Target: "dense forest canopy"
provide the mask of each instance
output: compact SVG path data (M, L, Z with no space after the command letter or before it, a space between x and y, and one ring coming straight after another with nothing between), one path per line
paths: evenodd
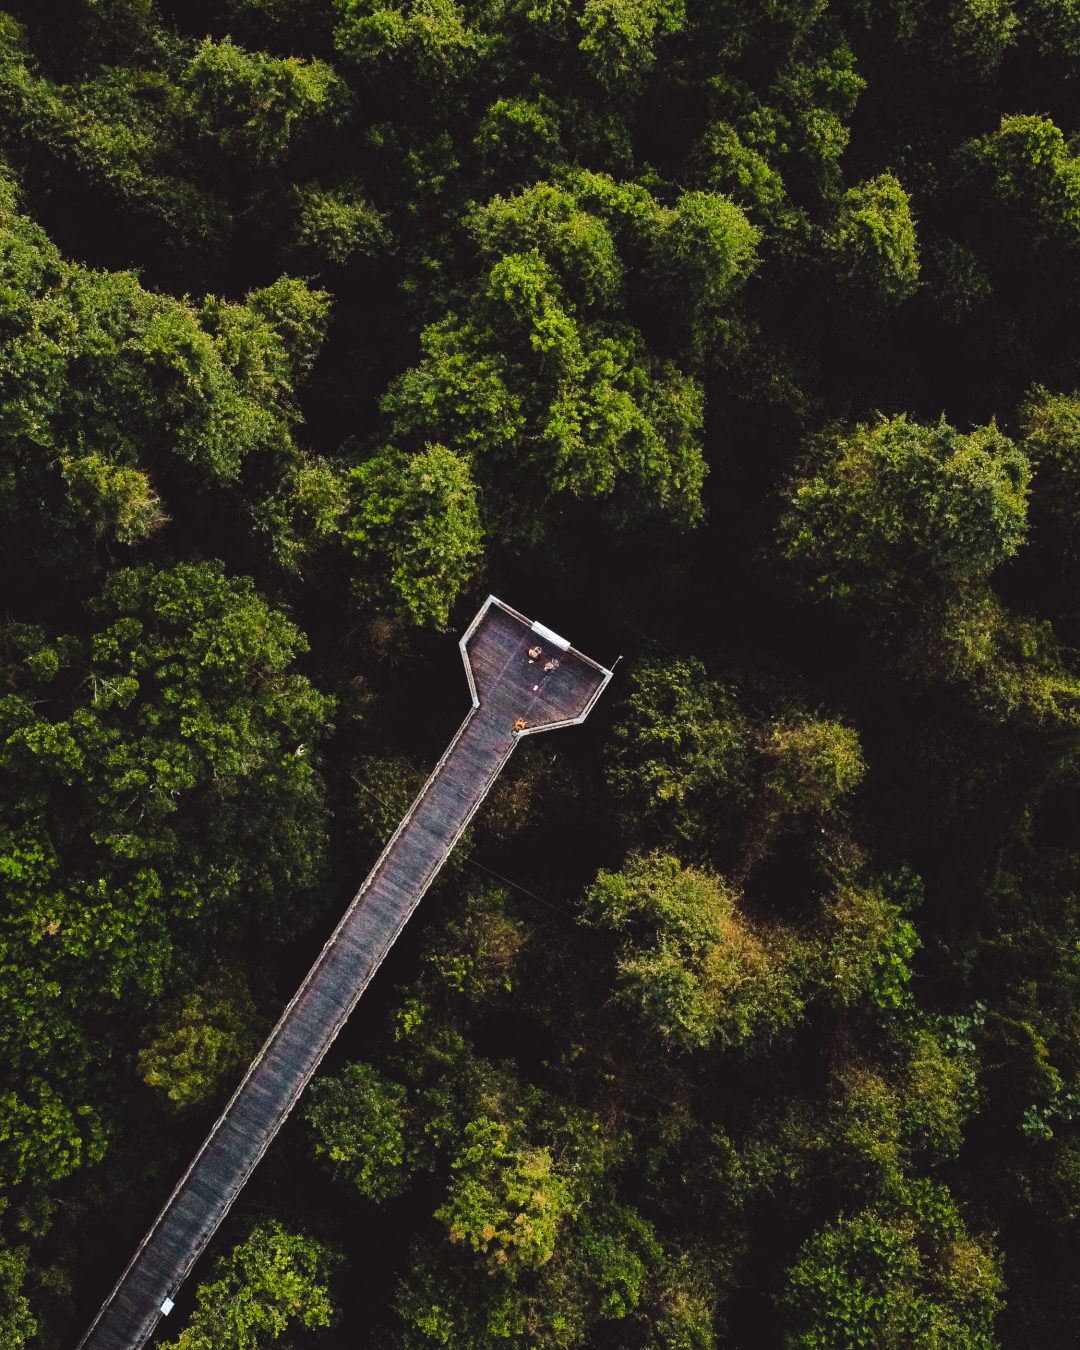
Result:
M453 635L492 590L620 668L587 728L523 747L158 1334L177 1350L249 1350L274 1344L497 1350L1065 1346L1080 1344L1080 14L1074 0L10 0L0 15L0 610L0 1348L73 1346L467 705Z

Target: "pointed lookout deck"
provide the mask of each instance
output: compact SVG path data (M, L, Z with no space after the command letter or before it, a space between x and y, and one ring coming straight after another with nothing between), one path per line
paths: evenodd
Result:
M490 596L460 642L473 706L190 1165L82 1341L78 1350L134 1350L148 1342L160 1317L171 1311L173 1298L297 1100L366 987L522 736L584 721L612 674L551 631Z

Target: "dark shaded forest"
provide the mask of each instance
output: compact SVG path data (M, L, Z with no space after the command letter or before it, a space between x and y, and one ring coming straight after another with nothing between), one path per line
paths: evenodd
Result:
M1080 1346L1080 5L1058 0L35 0L0 15L0 1349L73 1347L469 704L455 639L489 591L561 631L617 674L586 727L524 744L158 1333L171 1350L370 1346L377 1350L730 1350Z

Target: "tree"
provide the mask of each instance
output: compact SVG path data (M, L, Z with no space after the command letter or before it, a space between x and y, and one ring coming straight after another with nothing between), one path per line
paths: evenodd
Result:
M685 1050L706 1048L735 1049L766 1042L794 1023L801 1009L794 966L795 945L785 933L758 930L737 908L737 898L721 878L681 866L673 856L632 857L618 873L601 872L586 897L586 917L590 923L613 930L620 938L617 960L619 1000L639 1014L647 1028L669 1045Z
M352 552L366 566L356 583L361 597L372 599L390 598L394 607L412 623L446 627L451 606L472 575L481 551L481 522L469 461L443 446L433 444L411 457L390 448L350 471L352 511L345 524L344 536Z
M867 771L857 733L852 728L834 720L795 716L775 722L764 747L769 762L769 784L789 811L819 814L833 808L839 800L856 789Z
M469 232L485 257L495 262L508 256L537 254L550 269L541 282L551 288L558 284L572 308L608 307L619 298L623 282L623 270L612 233L601 217L582 207L573 191L548 183L539 183L507 198L496 196L472 213L468 220Z
M583 35L578 45L589 69L601 83L613 91L632 89L656 62L655 45L660 37L676 33L683 27L685 19L683 0L587 0L577 20Z
M397 380L382 403L396 435L463 442L484 453L476 465L490 496L487 514L505 536L538 542L558 501L610 503L607 514L617 520L665 518L677 524L690 525L701 516L700 491L705 472L697 437L702 417L699 388L670 363L650 357L638 332L626 326L581 325L563 304L552 271L537 252L506 255L492 269L479 307L484 316L479 322L463 323L451 318L421 334L429 358ZM514 487L500 487L510 473Z
M83 1102L68 1100L79 1091L70 1081L78 1078L79 1061L47 1067L58 1082L60 1091L41 1073L35 1073L32 1056L20 1045L21 1072L18 1092L10 1089L0 1095L0 1171L7 1186L43 1187L63 1179L80 1169L100 1161L105 1154L108 1138L98 1109ZM39 1034L36 1025L21 1030L23 1040L33 1045Z
M388 242L384 221L357 183L347 183L329 190L313 183L300 188L296 192L297 221L295 232L295 245L302 256L313 258L323 264L342 265L357 255L374 255Z
M338 22L334 32L335 48L348 60L362 69L403 66L412 77L438 83L452 81L468 69L487 45L481 33L469 27L461 7L452 0L406 0L401 4L382 4L375 0L335 0Z
M1025 18L1025 26L1044 55L1065 54L1073 58L1080 48L1080 18L1068 0L1037 0Z
M255 593L249 582L231 580L217 564L117 570L90 609L87 636L54 634L41 627L8 625L0 652L0 766L21 786L6 797L0 820L0 862L7 902L0 944L4 996L0 1036L20 1086L4 1095L5 1166L10 1180L63 1176L102 1157L106 1141L99 1103L110 1041L101 1028L191 980L190 972L257 918L267 931L291 931L298 902L322 875L325 843L321 781L310 756L325 730L332 704L290 667L304 644L296 628ZM243 1058L250 1043L235 1022L222 1029L219 1010L180 998L179 1026L169 1018L146 1065L189 1100L228 1057Z
M696 848L745 804L750 790L751 730L731 691L717 681L709 680L703 664L697 659L645 662L633 671L623 713L613 732L606 777L634 840L654 838ZM711 821L702 809L710 802Z
M991 79L1009 48L1015 44L1021 28L1020 18L1010 0L953 0L938 7L923 0L900 0L885 7L881 18L902 47L913 53L940 79L949 81Z
M149 1086L163 1093L173 1107L184 1110L216 1094L223 1081L233 1076L251 1060L259 1046L259 1019L249 991L240 978L224 971L165 1008L154 1025L151 1040L138 1054L139 1073Z
M0 1249L0 1350L20 1350L39 1330L38 1324L32 1315L29 1302L23 1290L23 1283L26 1277L28 1252L25 1247Z
M851 188L841 198L837 224L828 242L840 280L863 302L894 304L910 296L918 284L919 264L914 225L911 215L908 195L895 177L885 174Z
M198 1287L195 1311L177 1340L167 1344L163 1350L256 1350L280 1340L288 1332L312 1332L330 1326L336 1314L327 1283L339 1259L329 1247L311 1238L290 1232L274 1220L255 1227L246 1240L216 1262L215 1279Z
M465 997L480 1007L491 1007L500 994L512 994L515 988L515 974L529 936L529 928L513 910L507 890L491 885L470 889L462 915L449 922L424 960L433 978L445 988Z
M424 906L404 989L368 1007L364 1062L313 1087L305 1145L260 1197L295 1212L326 1189L350 1256L378 1229L382 1271L337 1339L447 1350L698 1350L729 1343L1072 1345L1080 1319L1080 956L1080 629L1076 457L1078 169L1075 115L1080 9L1070 0L226 0L223 5L131 0L16 0L0 18L0 447L0 1031L0 1338L72 1344L71 1311L93 1299L101 1232L123 1226L172 1168L147 1120L220 1090L250 1050L248 989L275 1001L294 985L299 926L343 902L362 853L385 842L439 750L431 655L481 580L623 664L588 727L562 745L532 739ZM217 1301L250 1342L317 1338L269 1295L258 1265L233 1270ZM982 1231L998 1231L1009 1301L993 1318L999 1263ZM204 1307L203 1343L229 1340Z
M693 191L681 194L674 209L665 214L658 243L654 274L663 294L673 286L679 303L698 323L703 313L715 310L752 272L757 262L756 249L760 234L749 222L743 210L730 199L716 192Z
M958 155L959 165L1001 216L1019 226L1025 239L1041 248L1074 250L1080 240L1080 171L1060 128L1050 119L1035 115L1005 116L996 132L964 144Z
M901 1097L901 1126L910 1155L918 1160L943 1161L957 1156L963 1141L963 1128L968 1116L974 1113L978 1103L977 1079L979 1063L974 1044L956 1032L968 1019L955 1017L912 1028L907 1037L903 1052L903 1085Z
M1074 575L1080 554L1075 536L1075 524L1080 508L1080 400L1069 394L1054 394L1043 388L1033 390L1023 409L1023 449L1030 459L1034 473L1031 502L1034 547L1051 554L1055 567L1065 566Z
M498 98L491 104L478 124L474 142L489 170L512 179L519 171L518 164L534 165L539 172L535 176L545 176L562 157L559 105L547 96L535 100L523 98Z
M1027 532L1026 501L1031 474L1027 457L993 424L962 434L943 421L934 426L921 426L903 416L833 432L823 441L790 492L789 507L781 523L781 549L789 562L796 565L808 593L872 615L880 622L937 598L983 586L993 569L1017 552Z
M247 52L227 37L222 41L205 40L199 44L181 76L181 86L189 100L195 131L244 167L275 167L313 125L340 117L347 96L346 87L330 66L321 61L275 58L263 52Z
M902 873L882 883L844 884L825 904L826 953L825 957L827 972L823 984L828 996L843 1006L865 998L880 1009L898 1008L910 997L906 987L911 976L909 963L919 945L918 933L903 912L919 903L922 893L920 879L913 874Z
M492 1270L506 1269L509 1275L546 1265L554 1253L556 1235L568 1212L570 1196L566 1181L557 1172L547 1148L514 1147L509 1127L498 1121L478 1119L467 1124L462 1146L452 1164L454 1175L446 1201L435 1213L445 1226L451 1243L462 1242L483 1255Z
M966 1233L955 1205L945 1188L922 1182L912 1182L902 1204L893 1213L870 1210L836 1221L807 1240L788 1274L783 1298L789 1331L785 1343L791 1347L848 1350L867 1345L929 1347L946 1344L978 1350L996 1345L992 1323L1001 1305L1002 1281L998 1262L989 1244Z
M234 518L257 540L269 535L272 553L284 564L293 563L320 528L306 529L303 485L317 469L296 446L294 386L310 369L326 323L327 296L287 277L250 294L244 303L208 298L201 307L144 289L133 274L94 271L66 261L40 228L16 212L13 191L5 181L0 202L0 236L5 242L3 267L13 292L0 383L4 396L3 429L11 469L0 481L3 556L16 573L28 563L74 575L101 565L113 546L137 547L179 511L187 522L206 500L232 499Z
M407 1121L405 1088L381 1075L372 1065L350 1063L339 1077L319 1078L310 1090L305 1116L312 1134L315 1155L329 1163L335 1175L345 1179L365 1197L378 1201L400 1193L407 1183L406 1146Z
M89 179L117 208L117 224L127 212L150 244L166 244L204 259L228 237L228 220L224 204L206 182L195 183L177 167L184 135L181 94L174 81L153 68L155 58L176 50L145 12L124 13L123 0L116 0L118 13L108 19L105 5L67 27L63 38L75 38L74 50L59 55L61 81L48 78L27 46L27 34L9 13L0 18L0 91L11 116L4 140L8 158L21 168L47 164L67 178L70 188L82 195ZM63 82L63 74L77 76L71 83Z
M689 526L701 518L700 492L705 472L699 440L702 410L700 388L684 371L651 349L642 332L623 317L624 264L619 235L640 274L648 271L650 251L657 258L654 284L675 282L709 305L732 292L751 269L756 234L734 204L708 194L689 195L679 208L666 211L642 188L594 175L575 175L566 185L535 184L510 197L497 196L466 215L466 225L482 256L483 271L459 289L460 305L420 334L425 359L397 379L382 402L395 440L434 440L476 451L475 469L487 497L485 515L498 535L537 542L565 503L604 503L606 516L620 525L632 519Z

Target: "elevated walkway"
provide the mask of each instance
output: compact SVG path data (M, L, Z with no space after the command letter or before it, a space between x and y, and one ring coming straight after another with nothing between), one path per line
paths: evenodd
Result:
M555 634L490 596L460 642L474 705L369 874L82 1341L78 1350L134 1350L147 1342L161 1317L171 1310L175 1295L294 1105L370 981L522 736L583 722L612 674Z

